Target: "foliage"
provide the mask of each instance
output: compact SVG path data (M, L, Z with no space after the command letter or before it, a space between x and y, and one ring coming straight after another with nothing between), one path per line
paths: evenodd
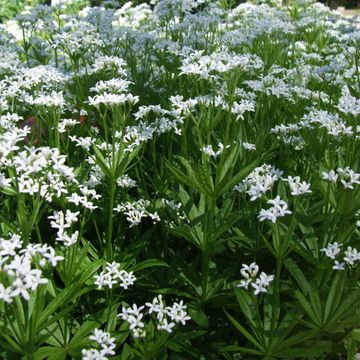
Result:
M359 278L360 176L358 159L360 96L360 35L352 24L319 3L301 0L282 6L279 1L235 5L232 1L160 0L151 5L107 2L102 7L84 8L87 3L68 1L52 6L38 5L8 21L0 35L0 195L0 357L12 359L208 359L354 359L360 341Z

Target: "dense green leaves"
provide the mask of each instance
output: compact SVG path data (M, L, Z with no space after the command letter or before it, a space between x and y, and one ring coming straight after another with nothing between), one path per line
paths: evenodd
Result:
M98 1L99 7L83 8L88 1L63 1L60 6L33 6L0 29L0 296L0 357L19 360L116 359L120 360L321 359L353 359L360 348L360 311L358 307L360 292L360 167L357 157L359 152L360 50L358 29L337 14L311 0L277 1L220 1L160 0L149 5L144 2ZM25 5L19 0L14 7L0 8L9 17Z

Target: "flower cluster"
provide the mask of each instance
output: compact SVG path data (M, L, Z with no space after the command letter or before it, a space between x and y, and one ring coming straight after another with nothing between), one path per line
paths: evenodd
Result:
M82 360L107 360L109 355L116 355L114 350L116 346L115 343L115 338L112 338L110 334L100 329L94 329L93 334L88 338L97 344L97 348L86 349L82 349L81 354L82 352Z
M322 176L324 180L334 183L336 183L339 178L341 183L345 189L349 189L353 190L354 189L354 185L359 185L360 183L360 174L355 172L350 167L347 167L343 168L338 168L336 173L333 169L328 172L322 172Z
M299 176L291 177L293 176L288 176L288 178L284 179L284 180L288 182L291 191L291 195L295 196L299 196L307 193L311 193L310 186L311 185L305 182L304 180L302 183Z
M136 181L131 178L126 174L125 174L121 176L116 180L116 182L119 187L125 188L129 188L134 187L137 185Z
M279 217L283 217L288 214L289 214L293 213L289 210L288 211L288 206L286 202L285 201L281 199L279 195L277 195L275 199L269 200L268 199L267 203L273 206L268 209L261 209L260 213L259 213L258 217L260 221L269 220L273 222L271 223L276 223L276 222Z
M81 194L81 195L75 192L71 194L71 195L67 197L68 202L75 204L76 206L81 205L85 208L90 210L91 211L92 211L98 208L98 206L94 204L94 200L98 200L102 197L101 195L97 193L95 189L91 189L87 186L79 185L78 189Z
M239 184L234 187L234 191L235 190L239 192L244 192L250 196L250 200L253 201L262 197L262 195L271 190L276 181L280 180L282 175L281 171L270 165L266 164L256 168Z
M4 164L7 168L12 167L16 170L16 180L14 185L18 192L31 195L38 194L47 201L50 202L55 198L59 198L64 194L68 194L70 188L73 184L77 184L73 168L66 165L66 156L61 154L57 148L44 147L36 148L34 147L26 148L16 154L11 153L19 148L13 143L22 140L28 132L16 132L20 135L16 135L12 131L5 133L0 136L0 152L2 139L8 143L4 145L4 151L0 160L0 166ZM13 140L9 144L7 135L14 136ZM3 185L11 185L10 180Z
M0 299L7 303L11 303L15 297L19 296L28 301L30 298L30 293L36 290L39 285L48 283L48 279L43 276L43 268L49 264L54 268L60 260L61 262L64 258L62 256L56 255L55 251L51 246L44 244L28 244L25 248L19 235L13 233L8 239L0 238L0 272L4 274L0 286Z
M78 221L79 212L72 212L67 209L65 214L61 211L55 211L52 216L49 216L48 219L52 220L50 224L52 228L57 229L57 234L56 241L62 242L66 246L68 247L76 243L78 239L79 233L80 232L76 231L71 234L68 233L66 229L70 229L74 223Z
M115 262L109 263L109 261L106 265L105 270L100 273L99 275L95 275L95 285L97 285L98 289L103 289L101 288L105 286L112 290L113 286L118 284L124 289L126 289L130 286L133 285L136 278L133 274L133 272L128 272L120 268L121 264Z
M337 242L329 243L326 248L322 248L320 251L324 252L326 256L336 261L334 263L333 270L345 270L345 266L355 266L360 260L360 252L356 249L350 246L347 247L347 249L343 251L343 257L342 261L335 260L337 256L342 252L341 246L343 245Z
M257 295L261 293L266 293L267 288L274 279L274 275L268 275L264 272L261 272L258 277L259 266L254 262L249 265L243 264L240 272L243 278L237 286L238 287L244 288L248 290L250 284L254 290L254 295Z
M219 143L218 146L218 150L216 151L215 152L211 144L204 147L201 150L203 153L209 156L216 158L223 152L225 147L224 146L222 143ZM228 145L227 147L229 147Z
M152 300L152 302L139 307L135 304L131 307L123 307L122 312L118 315L121 319L126 321L129 325L133 335L136 338L143 338L147 336L146 328L146 324L143 319L145 314L144 308L147 307L149 315L154 314L156 317L157 329L160 331L165 331L169 333L173 333L173 328L178 324L185 325L186 322L191 319L186 312L187 306L182 303L184 301L176 302L171 306L166 306L161 295L159 295Z
M342 89L342 95L339 100L338 106L337 106L340 111L345 114L350 114L354 116L356 116L360 114L360 99L353 97L350 93L348 86L344 86Z
M249 54L239 55L223 52L215 52L210 55L203 55L203 51L200 50L186 55L180 68L180 74L195 75L203 79L208 79L216 77L216 73L221 74L228 72L233 69L245 70L249 71L263 68L263 62L257 56Z
M0 291L1 347L21 358L59 358L58 342L66 342L67 357L90 359L124 358L215 358L213 351L221 343L221 355L231 359L234 342L225 335L232 332L225 313L212 302L222 300L224 307L237 314L250 338L258 338L248 309L263 309L272 293L279 299L272 304L273 312L284 318L282 346L266 346L267 358L290 354L288 345L300 350L313 343L313 357L326 358L333 347L320 346L325 342L344 343L356 320L351 310L341 311L340 304L355 304L358 288L356 273L360 258L356 243L360 233L360 173L357 158L360 148L360 84L359 19L348 20L315 0L263 0L241 1L207 0L154 0L138 5L114 0L94 1L82 0L52 0L51 5L29 6L11 21L0 24ZM315 316L285 318L283 311L309 313L298 295L309 296L305 289L309 287L324 305L340 274L330 269L342 270L343 281L336 294L339 306L327 307L326 332L307 332L307 328L318 328L322 310L314 307ZM258 262L242 266L236 293L244 295L236 310L227 286L239 253ZM146 296L153 293L181 294L192 301L189 310L181 300L166 306L165 296ZM285 270L268 275L269 264L284 262ZM262 355L251 340L247 352ZM259 310L259 320L266 328L266 311ZM181 328L190 321L188 311L195 320L189 330ZM269 344L275 344L276 331L269 331ZM114 311L119 312L120 321L114 321Z
M150 212L146 209L150 206L150 201L141 199L133 202L126 202L118 205L114 210L115 211L122 213L126 216L126 220L130 223L130 227L136 226L140 224L142 219L148 217L155 223L160 221L160 218L157 212Z

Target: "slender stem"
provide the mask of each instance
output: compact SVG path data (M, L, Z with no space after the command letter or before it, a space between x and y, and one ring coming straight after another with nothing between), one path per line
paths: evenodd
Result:
M208 251L203 251L202 254L202 301L203 305L205 304L207 296L208 288L209 265L210 265L210 255Z
M42 243L42 238L39 226L37 223L35 230L36 230L36 232L39 244L40 243Z
M110 180L109 189L109 194L110 194L109 198L108 219L108 225L106 243L106 257L108 261L111 261L113 256L112 242L113 228L113 212L115 196L116 185L114 180L112 179Z
M207 299L208 289L209 272L210 260L210 251L213 240L214 242L213 234L215 215L215 198L208 198L208 212L207 210L205 229L204 236L204 240L202 256L202 299L203 307Z
M280 276L282 268L282 257L277 257L276 267L275 280L273 290L272 306L271 323L271 337L268 348L268 352L270 352L272 347L272 343L274 335L275 329L276 331L277 320L279 315L280 307Z
M22 28L22 35L24 44L24 48L25 52L26 60L28 66L30 69L30 64L28 52L27 43L25 34L25 30L23 26Z

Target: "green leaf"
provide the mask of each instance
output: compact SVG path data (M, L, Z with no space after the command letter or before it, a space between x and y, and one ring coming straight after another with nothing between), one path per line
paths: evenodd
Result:
M230 346L225 346L220 348L219 350L221 351L228 352L237 352L250 354L255 355L263 355L263 352L257 350L239 346L235 345L228 345ZM231 359L233 359L232 357Z
M35 359L40 360L47 359L56 360L61 360L65 359L67 355L64 349L58 347L48 346L44 346L42 347L41 347L34 353Z
M337 308L335 312L332 312L332 315L327 324L331 321L331 322L336 328L336 323L340 321L343 317L348 316L351 318L356 316L358 314L353 314L356 307L359 301L360 291L356 290L351 293L345 300L341 301L341 305Z
M95 144L93 147L96 157L96 162L99 166L104 174L110 179L112 179L112 175L109 167L106 161L101 152Z
M240 331L242 335L246 337L250 342L260 350L263 350L262 346L246 329L234 318L225 310L224 310L226 315L239 332Z
M202 243L201 239L198 238L189 231L189 227L185 225L185 229L181 229L180 227L167 227L167 230L173 234L180 238L183 238L187 240L192 244L197 247L197 248L202 249Z
M98 327L100 327L103 321L100 321L100 319L97 321L91 321L89 320L84 322L77 330L71 339L68 345L71 347L77 344L84 336L89 342L88 338L92 330Z
M345 273L343 272L336 272L335 276L332 282L328 295L325 306L324 315L324 323L326 324L327 321L332 311L336 309L336 308L339 304L343 293L343 289L345 281Z
M43 311L39 320L38 325L38 330L53 316L56 311L64 305L73 301L84 293L90 290L88 287L83 288L84 283L94 274L101 265L103 261L97 261L87 265L86 269L83 270L78 278L75 282L59 292L56 296L47 306Z
M165 262L155 259L149 259L144 261L143 261L131 267L131 271L135 271L134 272L143 270L148 268L155 267L169 267L169 265Z
M301 289L302 293L306 295L307 294L309 293L310 289L310 285L301 269L300 268L292 259L289 258L284 260L284 264L290 273L291 275L296 281Z
M315 314L319 320L320 325L322 326L322 310L323 308L320 299L319 293L317 289L313 286L311 286L311 289L309 293L311 305L313 309Z
M295 290L295 297L298 301L299 303L315 325L320 328L321 328L321 321L317 314L314 311L311 305L306 299L302 293L297 290L296 292Z
M264 327L259 316L259 313L257 305L254 301L253 297L246 291L243 289L236 287L235 290L236 297L240 306L241 310L252 327L256 329L260 329Z
M248 165L233 176L227 181L220 181L216 191L217 196L221 196L222 195L233 188L234 186L238 184L256 168L260 161L260 159L257 159Z
M17 195L17 191L14 188L6 186L1 188L1 192L2 192L7 195L13 196Z
M280 352L285 351L294 347L294 345L298 345L299 344L304 343L309 340L313 340L318 338L319 331L315 330L306 330L308 331L303 331L299 332L295 335L288 338L280 342L278 342L279 345L274 349L276 349L276 353Z
M23 350L20 344L19 344L10 336L6 334L2 333L0 336L0 346L5 349L9 351L19 353L19 354L23 352Z
M199 325L204 328L208 328L209 326L209 322L208 318L204 312L200 307L198 303L193 302L188 305L188 311L190 316L193 321Z
M194 180L194 179L187 175L181 170L180 170L175 166L172 165L166 158L163 159L166 166L174 177L179 183L187 185L190 188L199 188Z
M285 350L280 352L276 354L277 357L286 358L284 359L299 358L305 359L312 358L318 358L327 352L331 352L331 347L332 343L330 342L319 342L314 344L313 345L312 343L310 347L302 348L294 348Z
M360 343L360 329L356 329L352 331L351 335L354 340Z
M221 182L224 178L225 176L229 176L229 178L232 174L232 171L235 165L236 165L237 159L239 155L241 146L240 143L235 143L231 148L230 154L228 156L225 151L222 155L222 157L226 156L226 160L222 163L220 162L218 171L217 172L216 181L216 185Z

